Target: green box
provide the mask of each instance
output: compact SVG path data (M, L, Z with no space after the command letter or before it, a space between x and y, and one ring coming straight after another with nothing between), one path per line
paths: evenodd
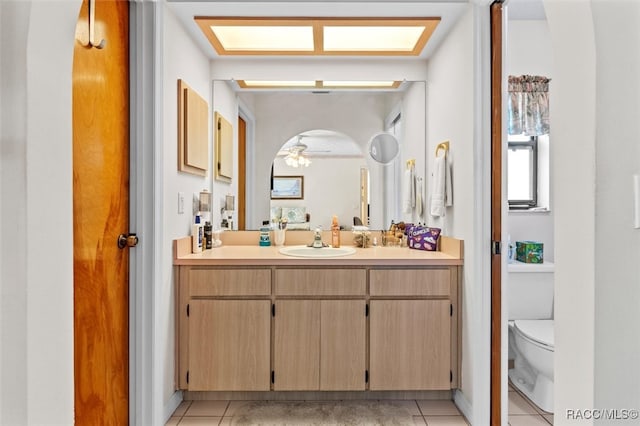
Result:
M538 242L530 241L524 241L520 242L516 242L516 260L526 263L543 263L543 244Z

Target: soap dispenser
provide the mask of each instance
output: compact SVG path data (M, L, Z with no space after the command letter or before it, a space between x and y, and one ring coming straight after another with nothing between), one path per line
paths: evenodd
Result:
M340 227L338 223L338 219L336 215L334 215L332 219L331 232L331 243L332 247L337 248L341 247L340 246Z

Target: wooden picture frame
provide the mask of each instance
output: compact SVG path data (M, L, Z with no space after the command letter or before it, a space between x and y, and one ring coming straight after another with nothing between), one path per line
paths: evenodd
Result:
M271 193L271 199L275 200L282 199L304 199L304 176L273 176L273 185Z
M214 114L214 127L215 162L214 167L215 171L214 175L216 180L224 182L231 183L233 172L233 127L230 122L223 117L217 110Z
M187 85L183 80L179 79L178 86L178 170L184 172L200 176L207 176L209 160L208 127L208 102Z

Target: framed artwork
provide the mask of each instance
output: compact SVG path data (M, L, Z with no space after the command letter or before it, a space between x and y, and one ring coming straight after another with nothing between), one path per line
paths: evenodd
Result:
M209 154L208 135L208 104L205 99L200 96L183 81L179 79L178 82L178 170L184 172L202 176L206 176L208 169Z
M271 199L304 199L304 176L273 176L273 187L271 193Z
M215 132L214 144L215 146L215 173L214 175L216 180L230 183L232 179L233 167L233 127L217 110L214 114Z

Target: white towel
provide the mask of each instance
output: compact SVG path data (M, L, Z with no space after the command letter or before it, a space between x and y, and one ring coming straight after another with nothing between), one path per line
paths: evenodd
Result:
M446 153L436 157L434 161L433 176L433 184L431 197L430 212L432 216L440 217L445 215L445 207L452 205L452 199L451 176L450 168L448 164Z
M413 172L413 168L408 168L405 173L402 185L402 211L405 213L410 213L415 205L415 186Z
M423 210L422 192L423 192L422 178L416 178L416 212L419 218L422 218Z

